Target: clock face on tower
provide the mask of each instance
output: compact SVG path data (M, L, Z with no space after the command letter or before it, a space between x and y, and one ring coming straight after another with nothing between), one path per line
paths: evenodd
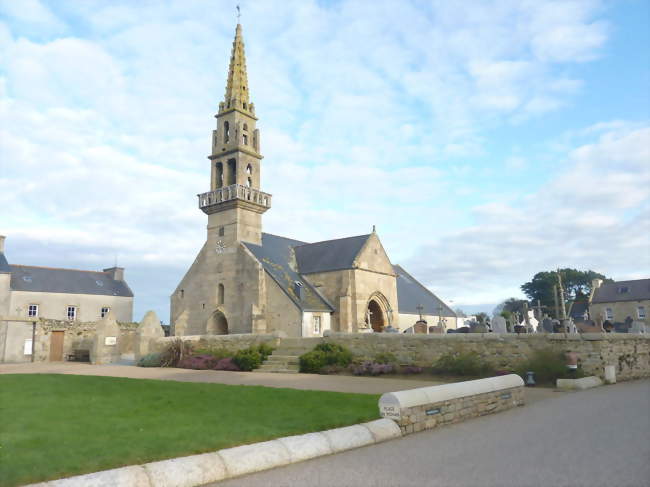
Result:
M223 254L226 248L226 247L222 241L220 240L218 241L217 242L215 248L216 253L219 254Z

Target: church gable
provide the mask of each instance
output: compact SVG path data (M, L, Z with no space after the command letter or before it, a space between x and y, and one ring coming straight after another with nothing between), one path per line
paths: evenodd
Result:
M355 266L360 269L394 275L394 269L376 233L369 235L365 243L354 260Z

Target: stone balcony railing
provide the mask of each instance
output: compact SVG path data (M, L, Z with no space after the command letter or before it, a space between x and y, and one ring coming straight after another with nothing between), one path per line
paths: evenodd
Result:
M203 209L220 203L238 199L254 203L267 208L271 208L271 194L265 193L259 190L238 184L232 185L216 189L216 190L204 193L198 195L199 203L199 208Z

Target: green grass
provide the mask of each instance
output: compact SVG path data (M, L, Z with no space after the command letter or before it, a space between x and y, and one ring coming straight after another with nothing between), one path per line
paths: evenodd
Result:
M291 435L333 428L376 419L378 415L378 395L354 394L245 386L84 376L39 374L35 375L0 375L0 486L12 486L209 451Z

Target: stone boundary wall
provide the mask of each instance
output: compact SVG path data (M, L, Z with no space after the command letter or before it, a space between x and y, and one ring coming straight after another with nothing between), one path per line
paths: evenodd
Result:
M97 322L87 322L52 320L50 319L40 319L37 323L36 329L35 350L34 361L49 361L50 353L50 335L52 331L64 331L63 357L73 353L73 350L92 350L94 338L96 334ZM138 323L125 322L127 323L118 323L120 330L120 336L118 341L119 347L119 354L131 354L134 352L133 347L134 340Z
M379 352L392 352L400 363L430 368L443 354L458 352L476 352L483 359L493 364L496 369L511 370L524 360L532 356L533 351L551 348L559 353L574 351L578 354L579 362L586 374L604 378L604 366L615 365L617 380L629 380L650 377L650 334L587 333L579 334L508 334L486 333L431 335L380 333L365 334L351 333L331 333L323 338L285 338L280 334L258 335L252 334L183 336L182 340L191 342L195 348L221 347L235 351L260 343L267 343L276 348L283 342L304 343L308 349L321 342L331 342L340 344L351 350L355 357L370 360ZM179 337L156 338L152 343L150 352L161 352L169 341Z
M191 335L179 337L173 336L153 339L150 344L149 349L149 353L157 353L161 352L173 341L180 338L185 342L189 342L194 349L209 348L223 348L233 352L263 343L267 343L275 348L280 344L281 338L276 335L236 334L230 335Z
M628 380L646 377L650 377L650 335L594 333L574 334L498 334L494 333L476 334L419 335L413 334L355 334L333 333L323 340L342 345L350 349L355 356L371 359L379 352L392 352L400 363L429 367L443 355L450 352L476 352L485 360L490 362L498 369L512 369L520 362L530 357L534 350L550 348L559 352L574 351L578 354L579 362L586 374L604 377L604 366L615 365L617 380Z
M379 401L380 413L383 417L393 419L399 426L402 434L408 434L448 424L461 422L467 419L497 412L524 405L524 384L520 376L511 375L415 389L383 394Z

